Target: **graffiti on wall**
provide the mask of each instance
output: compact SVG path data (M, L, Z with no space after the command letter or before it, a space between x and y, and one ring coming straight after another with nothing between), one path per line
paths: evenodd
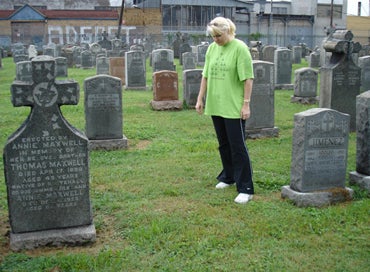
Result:
M72 26L48 26L48 43L65 44L90 43L91 43L97 40L101 37L104 32L108 33L108 36L112 37L116 35L118 28L117 26L78 26L80 27Z

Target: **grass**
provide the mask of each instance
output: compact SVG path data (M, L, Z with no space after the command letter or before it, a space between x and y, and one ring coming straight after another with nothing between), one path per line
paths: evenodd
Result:
M90 186L97 242L83 247L41 248L12 253L9 248L9 228L6 190L4 176L0 175L0 271L339 271L367 271L370 264L369 220L370 202L367 194L354 186L355 196L353 201L323 208L297 208L290 201L280 199L280 187L290 183L291 144L294 114L316 106L289 103L293 91L281 90L275 92L275 124L280 130L280 137L247 141L254 169L254 178L256 193L254 200L246 205L237 205L232 202L236 194L235 187L220 191L214 189L215 178L221 167L213 127L209 117L197 115L194 110L162 112L152 111L149 105L153 92L123 90L124 135L129 139L129 149L116 151L93 151L90 155ZM5 147L7 137L19 127L27 117L30 110L25 107L15 108L11 105L9 89L15 74L15 67L11 59L5 58L0 73L0 146ZM83 86L84 79L95 74L95 70L69 69L69 76L80 83L80 103L76 106L63 106L62 111L66 119L80 130L84 131ZM355 133L350 134L348 160L348 172L355 169L356 152ZM180 97L182 97L182 73L178 64ZM147 83L151 86L151 74L148 68ZM294 65L294 70L308 64L304 62L300 65Z

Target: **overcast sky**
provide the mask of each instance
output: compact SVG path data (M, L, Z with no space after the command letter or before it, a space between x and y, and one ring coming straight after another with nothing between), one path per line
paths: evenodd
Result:
M369 16L369 4L370 0L348 0L347 14L350 15L357 15L358 11L358 2L361 2L362 4L361 12L361 16ZM112 6L117 6L121 5L122 1L123 0L110 0ZM125 0L125 1L127 4L132 3L132 0Z

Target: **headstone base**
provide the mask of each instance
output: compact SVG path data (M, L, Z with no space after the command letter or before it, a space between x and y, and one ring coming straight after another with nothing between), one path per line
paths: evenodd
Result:
M15 251L19 251L25 249L33 249L38 247L47 246L54 246L59 247L65 245L75 246L82 245L95 242L96 238L96 233L95 226L92 224L88 226L83 226L71 228L39 231L13 234L15 233L10 233L10 246L11 250Z
M183 102L179 100L158 101L156 101L152 100L150 103L152 107L153 110L161 111L162 110L182 110L183 104Z
M318 103L319 101L319 97L303 97L295 96L291 96L291 101L292 103L309 104L309 105Z
M278 137L279 135L279 128L275 127L273 128L268 128L252 129L250 130L246 129L245 134L247 135L245 135L247 139L254 139L267 138Z
M358 171L352 171L354 172L350 172L349 177L350 177L350 181L349 181L351 185L357 185L363 189L368 191L369 194L370 192L370 176L367 176L363 174L356 172Z
M321 207L343 202L348 201L353 199L353 190L349 188L335 188L327 190L311 192L307 192L303 193L291 189L289 185L282 187L281 194L282 198L287 198L291 200L296 206L301 207Z
M89 140L89 149L92 150L110 150L127 149L128 147L128 141L126 136L124 134L122 139L114 139L94 140Z
M138 87L134 86L125 86L124 89L127 90L142 90L144 91L148 90L148 86L142 86Z
M275 84L274 87L275 90L294 90L294 84Z

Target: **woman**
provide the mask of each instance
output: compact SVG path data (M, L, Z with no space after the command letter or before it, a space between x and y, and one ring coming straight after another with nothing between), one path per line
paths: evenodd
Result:
M253 198L254 190L252 178L252 169L247 148L245 144L245 120L250 117L250 101L254 76L252 61L249 49L245 43L235 38L235 25L231 20L221 17L217 17L210 22L207 27L207 32L213 37L214 43L210 44L206 56L198 98L197 97L196 109L199 114L203 113L204 104L203 99L206 94L206 100L204 113L211 116L219 144L219 151L223 168L217 178L219 182L216 186L217 189L222 189L230 186L236 183L238 194L234 201L241 204L245 204Z

